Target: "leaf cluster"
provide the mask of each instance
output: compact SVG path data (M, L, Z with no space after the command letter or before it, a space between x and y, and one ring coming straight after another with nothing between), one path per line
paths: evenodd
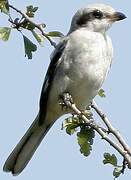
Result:
M23 36L24 43L25 55L26 57L27 55L28 59L32 59L32 53L36 51L37 50L37 46L28 38L23 34L22 30L24 29L30 31L35 39L39 44L41 46L42 46L44 41L45 41L45 37L40 33L39 33L35 30L37 29L36 24L31 21L29 21L29 18L34 18L35 14L38 9L38 7L34 7L31 5L26 7L26 14L28 18L25 18L21 13L21 19L17 18L17 16L14 20L11 18L11 14L9 14L10 5L9 4L7 0L0 0L0 8L1 12L2 12L9 16L9 22L12 24L10 29L10 27L4 27L0 28L0 40L7 41L9 39L10 33L12 29L17 29ZM54 37L61 37L64 35L60 32L56 31L53 31L46 34L45 32L46 38L47 36ZM46 26L40 25L44 28ZM19 14L21 12L20 10Z
M66 128L66 133L70 135L74 134L74 132L77 132L77 138L79 147L80 145L80 150L81 154L83 154L85 156L89 156L90 152L91 152L93 143L93 139L95 136L95 131L91 128L90 127L85 125L81 118L77 116L78 117L71 117L64 120L62 124L62 129Z
M77 132L77 137L78 145L80 146L80 150L81 154L82 154L87 157L88 156L89 156L92 150L92 146L94 141L95 133L94 129L90 127L86 124L83 121L81 117L74 115L74 116L67 118L62 122L62 130L65 129L67 134L70 135L75 134L73 133ZM123 172L123 166L119 166L118 163L117 157L113 154L111 155L108 153L104 153L104 158L103 163L106 164L110 164L114 167L113 174L114 178L118 178ZM83 112L82 113L90 120L92 120L92 114L89 109L90 108L86 108L88 109Z
M117 163L117 161L118 161L116 156L114 154L110 155L109 153L104 153L104 157L105 159L103 161L104 164L110 164L114 167L113 174L114 177L117 178L123 173L123 166L119 166Z
M31 18L33 18L35 14L35 13L38 9L38 7L34 7L31 5L26 7L27 9L26 15Z

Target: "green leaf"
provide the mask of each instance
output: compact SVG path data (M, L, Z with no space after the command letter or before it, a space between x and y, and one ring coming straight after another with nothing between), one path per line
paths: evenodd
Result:
M67 127L69 127L67 126L73 123L73 118L71 117L68 118L66 118L62 123L62 129L61 127L62 130Z
M82 139L82 137L78 137L78 143L80 147L80 152L85 156L89 156L90 152L91 152L92 148L90 144L91 143L89 143L85 140L87 139L83 137Z
M33 12L36 12L38 9L38 7L34 7L33 10Z
M11 28L5 27L1 28L0 29L0 39L4 41L7 41L9 39L10 31L11 33Z
M80 131L80 132L77 133L78 141L78 143L80 147L80 151L84 156L88 156L90 153L92 149L93 139L95 135L95 133L93 129L85 126L83 126Z
M52 31L48 33L47 36L56 37L63 37L64 36L61 32L57 31Z
M62 123L62 129L61 127L62 131L65 127L66 129L66 133L70 135L72 135L77 129L80 125L81 120L77 117L68 117L70 118L66 118Z
M66 130L67 134L71 135L75 133L73 132L76 132L78 125L76 124L71 124L67 126Z
M64 120L63 119L62 126L61 130L62 130L68 126L68 125L72 124L72 118L68 118Z
M85 142L86 143L83 143L80 149L80 152L85 156L89 156L91 152L92 148L92 146L90 144Z
M0 8L1 12L2 12L8 15L9 11L9 5L7 0L0 0Z
M25 56L29 57L28 58L28 59L32 59L32 52L36 51L37 50L37 46L30 41L27 37L23 35L24 42L25 52Z
M26 7L27 9L26 15L30 17L30 18L34 17L34 13L38 10L38 7L34 7L31 5Z
M70 118L66 118L62 123L62 128L60 129L64 130L63 129L68 127L70 125L77 125L77 128L80 124L81 123L82 123L81 119L80 119L77 117L68 117Z
M102 98L105 98L106 97L105 92L103 89L101 89L98 91L98 95Z
M113 166L117 166L117 159L115 155L114 154L110 155L109 153L104 153L104 157L105 159L103 161L104 164L112 164Z
M123 167L121 166L117 166L114 168L113 175L114 176L116 177L114 178L118 178L122 173L122 171Z
M42 46L42 44L45 40L45 39L41 34L37 34L35 31L31 31L33 35L39 44Z

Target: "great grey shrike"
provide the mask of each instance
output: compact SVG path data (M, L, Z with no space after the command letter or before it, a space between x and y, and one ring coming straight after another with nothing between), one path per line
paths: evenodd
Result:
M19 174L25 167L33 155L35 151L46 134L55 121L63 114L69 113L69 109L64 111L59 104L59 98L63 93L67 92L72 95L73 100L78 108L83 109L88 105L96 95L106 77L110 67L113 55L113 51L111 39L106 35L106 32L111 26L114 22L125 19L126 17L123 13L117 12L111 7L103 4L91 4L77 11L72 20L70 29L67 35L62 38L55 49L51 58L51 62L48 69L45 79L41 94L40 103L40 109L38 114L36 118L26 133L17 145L6 161L3 169L7 172L12 172L13 176Z

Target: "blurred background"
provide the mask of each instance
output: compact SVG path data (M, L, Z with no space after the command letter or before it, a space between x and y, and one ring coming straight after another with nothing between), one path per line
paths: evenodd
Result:
M39 179L46 180L56 179L59 180L76 179L74 180L85 179L104 179L108 180L113 179L112 173L113 169L110 165L103 165L102 161L104 152L115 153L120 161L119 162L121 166L122 159L119 155L109 144L102 140L98 134L96 135L92 153L88 158L80 154L76 135L70 136L61 130L62 117L56 122L42 142L32 159L24 171L18 176L14 177L10 174L3 172L2 170L4 163L8 156L30 125L38 112L40 94L45 75L50 59L50 55L53 49L47 40L45 42L42 48L38 46L37 52L33 53L33 59L29 60L24 57L24 49L23 38L21 34L15 30L12 30L9 41L5 42L0 41L0 123L1 121L0 130L0 160L0 180L24 180L28 179L33 180ZM46 32L57 30L65 34L68 32L72 17L78 9L89 4L96 3L103 3L111 6L118 11L123 12L128 18L123 21L115 23L108 33L113 42L114 50L114 57L110 73L107 78L102 87L105 91L107 97L103 99L97 96L95 100L103 110L108 117L115 128L118 129L130 146L131 144L131 119L130 115L131 85L131 69L130 71L131 63L130 55L131 49L130 44L131 38L130 34L131 20L130 1L98 0L78 0L64 1L58 0L52 1L30 0L17 1L10 0L9 3L24 11L28 5L38 6L39 8L35 16L34 21L38 23L44 23L47 25ZM6 15L0 14L0 27L10 26L9 25ZM126 170L125 175L120 176L119 180L131 180L131 170ZM22 32L26 35L35 43L37 44L33 36L26 32ZM98 116L95 116L96 121L100 124L102 123Z

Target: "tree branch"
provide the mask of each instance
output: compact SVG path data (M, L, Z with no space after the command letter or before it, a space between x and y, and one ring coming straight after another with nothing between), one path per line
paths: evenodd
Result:
M17 12L23 16L21 17L24 17L29 23L33 25L40 31L43 36L47 38L47 39L54 48L56 48L56 43L44 32L43 28L43 24L37 24L30 19L27 15L20 10L13 6L9 4L9 7L16 11ZM46 26L44 23L44 28Z
M107 134L103 129L103 128L98 125L93 119L93 121L86 118L86 116L82 114L82 112L78 109L74 103L73 103L68 99L62 99L66 106L73 110L74 113L82 118L84 122L97 131L100 136L119 152L123 157L126 161L128 165L128 168L131 169L131 157L130 153L131 149L129 147L125 142L118 132L112 127L109 121L102 111L102 110L98 108L97 104L93 101L92 104L92 106L102 119L112 134L116 136L120 143L121 145L122 143L123 148L120 146L110 138Z
M95 108L95 110L101 118L107 127L109 132L110 133L111 133L116 137L119 142L123 147L125 151L127 151L130 156L131 156L131 149L122 137L121 138L120 132L113 127L108 119L104 113L98 106L93 99L92 104L93 105L91 105L94 110Z

